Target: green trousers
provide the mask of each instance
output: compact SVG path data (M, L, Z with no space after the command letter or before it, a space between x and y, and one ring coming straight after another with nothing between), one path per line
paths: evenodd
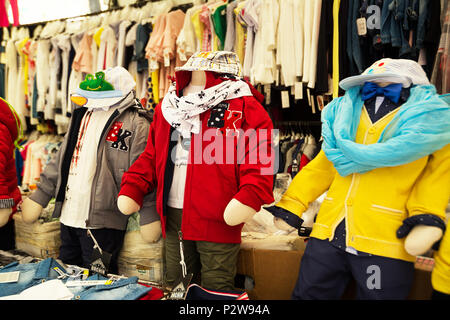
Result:
M201 286L206 289L222 291L235 291L234 280L236 274L238 253L240 248L240 244L230 243L219 243L203 241L182 240L183 248L184 258L187 269L187 273L194 273L193 279L199 278ZM177 280L181 277L182 273L180 249L180 243L177 232L181 230L182 209L168 208L166 224L165 254L166 270L166 277L167 285L173 286Z

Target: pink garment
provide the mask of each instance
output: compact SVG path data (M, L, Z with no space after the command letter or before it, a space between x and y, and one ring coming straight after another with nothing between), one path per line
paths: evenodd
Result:
M5 0L0 0L0 27L8 27L10 24L7 13L6 5L5 4ZM19 26L19 16L17 0L9 0L11 7L13 15L13 26Z
M202 51L211 51L212 45L212 36L211 31L210 16L210 12L209 8L205 5L204 5L201 12L199 16L200 21L204 24L204 29L202 43Z
M176 41L178 36L181 31L184 24L185 14L182 10L175 10L167 14L166 26L164 31L163 44L163 51L168 52L171 61L176 55Z
M76 55L72 64L72 68L76 71L80 72L91 73L93 72L91 47L93 39L91 35L86 32L83 37L76 52Z
M166 18L167 14L162 14L156 18L155 23L145 50L146 52L146 58L150 60L155 60L159 62L163 62L163 43L164 33L166 25Z

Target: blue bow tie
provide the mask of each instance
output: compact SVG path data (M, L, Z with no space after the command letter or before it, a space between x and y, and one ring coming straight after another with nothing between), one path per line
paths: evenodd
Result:
M391 84L387 86L383 87L379 87L376 83L370 82L366 82L362 89L362 100L364 101L369 99L375 96L384 96L393 102L397 104L400 98L402 87L402 83L396 84Z

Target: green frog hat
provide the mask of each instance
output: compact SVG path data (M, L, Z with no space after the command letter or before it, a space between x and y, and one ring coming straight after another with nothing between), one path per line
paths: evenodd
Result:
M90 109L94 109L100 108L105 110L121 101L124 98L135 88L136 84L132 76L125 68L119 66L102 71L96 72L95 75L87 74L84 81L82 81L74 93L71 94L71 101L77 105L86 107Z

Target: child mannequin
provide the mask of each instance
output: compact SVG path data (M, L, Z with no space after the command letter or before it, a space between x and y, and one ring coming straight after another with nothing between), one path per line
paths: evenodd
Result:
M420 65L416 61L399 59L383 59L376 62L361 75L341 80L340 85L346 92L344 96L335 99L322 110L322 134L324 141L321 152L297 174L283 197L275 206L267 208L275 217L275 223L280 229L300 228L306 219L312 230L301 265L296 286L292 295L293 299L340 299L349 279L353 278L357 284L357 299L406 299L413 281L415 256L427 252L442 236L445 229L445 208L448 202L449 188L450 159L449 108L437 94ZM308 205L324 192L327 194L316 217L302 217ZM373 265L378 268L374 277ZM429 119L435 119L431 124Z
M228 163L214 161L234 151L240 146L238 137L239 129L248 130L270 129L272 125L269 117L255 97L256 90L243 81L237 78L240 74L240 65L234 52L200 52L193 55L184 66L176 71L174 82L155 112L146 149L135 163L124 175L118 200L118 205L123 214L130 214L140 206L142 196L157 188L157 210L161 216L162 230L166 246L167 285L174 286L184 271L201 277L201 285L209 290L234 291L234 280L243 224L265 204L273 202L273 175L264 175L260 173L263 166L260 162L254 163ZM211 139L223 147L213 160L208 153ZM270 145L270 139L264 138L264 143Z
M52 197L56 198L53 216L61 219L61 244L59 258L65 263L77 265L89 268L93 256L94 236L102 251L111 253L109 273L118 273L117 259L123 243L128 217L121 214L116 205L117 193L123 173L141 153L145 147L150 124L145 111L136 99L134 88L134 80L127 70L121 67L116 67L87 76L70 99L80 107L74 109L69 130L54 160L48 164L41 176L37 190L22 204L23 220L27 223L35 222ZM141 233L145 241L157 241L161 235L159 218L154 208L154 194L148 194L140 213ZM89 228L91 235L86 232Z
M0 188L0 249L5 250L10 250L15 248L14 224L13 215L16 211L17 206L21 199L21 194L18 188L17 174L14 157L15 150L21 137L21 123L19 117L9 103L0 98Z
M224 219L227 224L231 226L235 226L245 222L252 218L256 211L252 208L244 204L233 198L226 207L224 214ZM183 95L186 95L200 91L204 89L206 82L206 76L204 71L198 70L192 72L191 80L183 91ZM118 196L118 207L121 212L126 215L130 215L140 210L139 205L131 198L125 195ZM154 232L149 232L150 235ZM145 226L149 228L152 226ZM155 226L156 229L159 226Z

